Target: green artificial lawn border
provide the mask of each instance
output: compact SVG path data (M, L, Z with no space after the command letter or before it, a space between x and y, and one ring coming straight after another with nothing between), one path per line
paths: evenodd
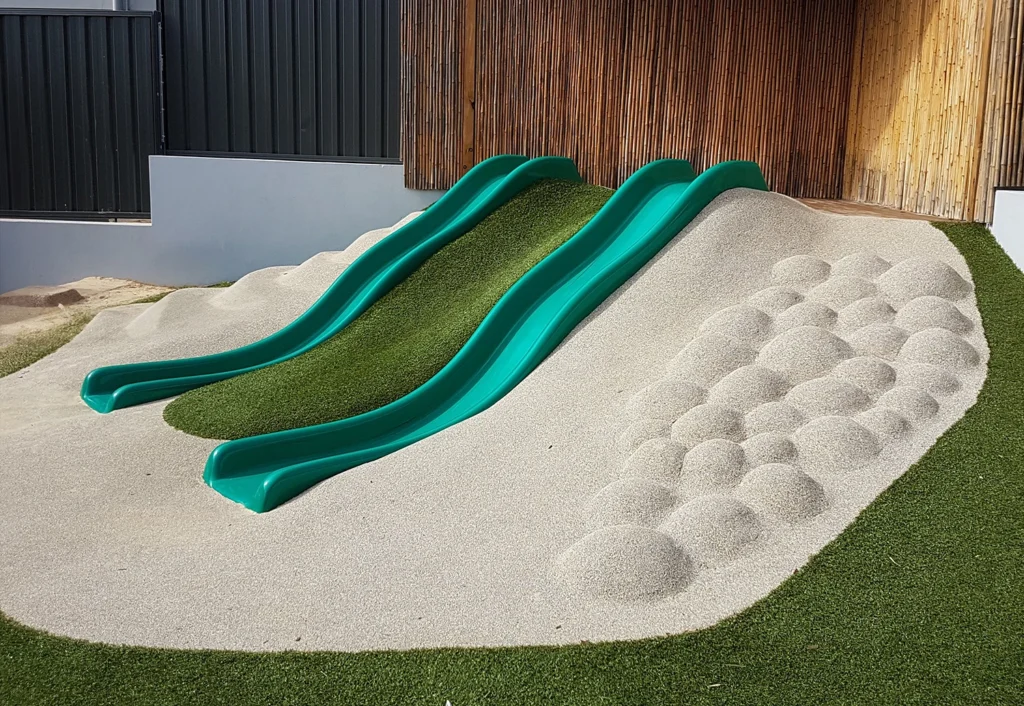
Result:
M523 190L462 236L437 251L414 272L333 337L309 351L287 361L187 392L164 408L165 421L188 434L215 439L235 439L345 419L378 408L408 394L430 379L456 355L498 300L523 275L583 227L612 195L611 189L566 180L541 180Z
M991 351L988 377L977 404L913 467L872 503L850 527L772 594L741 614L707 630L665 638L553 648L451 649L354 654L289 652L264 654L115 647L57 637L0 619L0 704L233 704L444 705L529 705L856 704L1014 704L1024 692L1024 314L1024 277L981 226L939 223L970 264Z

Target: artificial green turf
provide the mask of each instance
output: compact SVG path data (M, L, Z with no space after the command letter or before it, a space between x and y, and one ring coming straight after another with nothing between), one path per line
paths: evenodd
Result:
M305 704L433 706L532 705L615 706L725 704L789 705L858 704L874 705L1019 704L1024 690L1024 325L1024 277L981 226L940 224L970 263L991 352L988 377L975 406L917 463L814 559L764 600L734 618L701 632L640 641L551 648L452 649L363 654L178 651L105 646L51 636L5 620L0 621L0 704L207 704L270 705Z
M455 356L497 301L520 277L584 226L610 197L611 190L583 183L560 180L543 180L524 190L462 236L445 246L339 333L313 349L287 361L188 392L164 408L167 423L192 435L216 439L234 439L334 421L376 409L409 393L427 381Z
M46 330L21 334L12 343L0 348L0 378L9 375L34 363L53 352L73 339L91 321L95 314L80 312L69 317L67 321Z

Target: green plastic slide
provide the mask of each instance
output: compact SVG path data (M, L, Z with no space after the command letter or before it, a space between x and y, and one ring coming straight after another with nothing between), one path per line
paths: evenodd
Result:
M758 166L751 162L724 162L696 177L687 161L661 159L638 170L611 198L588 224L515 283L500 299L460 351L441 371L410 393L383 407L344 420L225 442L209 456L203 477L213 489L257 512L270 510L323 480L349 468L385 456L482 411L504 396L540 363L591 311L646 263L719 194L734 187L767 189Z
M82 382L81 397L90 407L102 413L180 394L189 390L287 360L313 348L340 331L441 248L472 229L489 214L530 185L542 179L582 181L572 161L562 157L546 157L529 160L524 156L504 155L482 161L420 216L377 243L351 264L304 314L276 333L252 344L219 354L176 360L109 366L91 371Z

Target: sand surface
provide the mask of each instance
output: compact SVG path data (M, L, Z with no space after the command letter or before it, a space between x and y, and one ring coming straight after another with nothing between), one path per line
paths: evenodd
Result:
M387 231L370 233L343 253L323 253L299 266L256 271L228 289L176 291L161 302L102 311L78 338L52 356L0 382L0 609L21 622L65 635L118 643L187 647L354 650L465 645L554 644L660 635L708 626L762 598L836 535L973 404L985 376L988 353L965 262L943 235L926 223L820 214L777 194L735 190L718 198L652 262L601 306L535 372L492 409L396 454L341 474L268 514L255 515L202 484L202 464L216 442L189 437L162 422L164 401L99 416L76 396L83 376L97 365L209 353L234 347L269 334L302 312L354 257Z

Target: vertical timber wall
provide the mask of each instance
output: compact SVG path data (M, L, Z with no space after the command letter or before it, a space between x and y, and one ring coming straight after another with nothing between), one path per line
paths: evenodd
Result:
M1024 186L1024 47L1024 0L710 0L706 2L625 0L402 0L402 149L407 187L447 188L474 162L497 153L560 154L573 158L588 181L614 187L649 160L662 157L688 158L698 170L724 159L753 159L761 165L771 188L794 196L850 199L950 218L991 220L994 187Z
M567 155L575 160L587 181L615 187L647 161L661 157L687 158L699 169L728 158L757 159L771 187L797 196L838 197L842 187L843 153L854 29L854 0L711 0L707 2L624 0L403 0L403 151L407 187L446 188L464 172L467 154L475 161L503 152Z
M947 218L985 220L991 217L993 187L1023 185L1021 150L1021 21L1021 0L897 0L861 0L858 4L857 31L850 102L843 197Z

